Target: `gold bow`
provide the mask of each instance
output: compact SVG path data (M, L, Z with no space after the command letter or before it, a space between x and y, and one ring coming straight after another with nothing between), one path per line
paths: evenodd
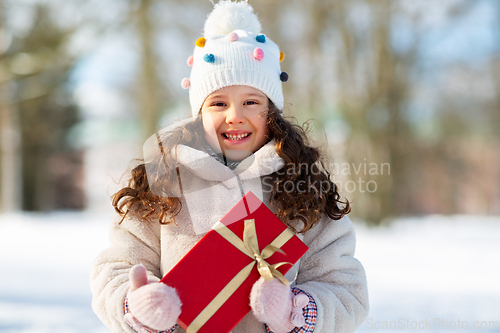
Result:
M287 285L292 284L276 269L283 265L288 264L293 265L292 263L282 262L276 264L270 265L265 261L276 252L284 253L280 248L294 236L293 231L287 228L259 253L257 236L254 219L244 220L245 225L244 229L243 240L242 240L223 224L219 222L212 228L234 246L251 258L252 262L243 268L219 293L198 315L190 324L185 331L188 333L196 333L218 310L240 286L247 278L250 274L255 264L257 264L257 268L261 276L267 281L271 280L275 277Z
M293 236L293 232L288 228L270 244L268 245L260 252L259 251L257 236L255 228L255 222L252 218L251 220L245 220L245 227L243 237L243 241L246 251L242 251L251 257L256 261L258 270L260 274L266 281L270 281L275 277L285 284L290 286L291 282L286 279L281 272L275 269L285 264L289 264L293 266L293 264L286 262L281 262L270 266L265 260L277 252L285 254L280 248L283 245Z

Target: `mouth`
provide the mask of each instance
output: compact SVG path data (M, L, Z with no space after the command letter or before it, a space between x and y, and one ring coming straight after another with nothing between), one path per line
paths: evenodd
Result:
M252 134L250 133L245 133L235 134L227 133L223 133L222 136L226 139L232 141L239 141L244 139L250 136Z

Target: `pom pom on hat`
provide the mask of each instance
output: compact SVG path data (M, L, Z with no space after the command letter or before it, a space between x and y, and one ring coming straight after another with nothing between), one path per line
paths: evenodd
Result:
M181 85L183 89L188 89L190 87L191 83L189 78L185 78L181 81Z
M237 41L239 37L237 33L235 32L233 32L229 34L228 37L229 41L233 42Z
M289 76L286 72L282 72L280 75L280 80L283 82L287 82L289 78Z
M200 37L202 38L198 38L195 44L196 44L196 46L203 48L205 46L206 40L204 37Z
M205 54L203 58L205 62L210 63L214 63L215 59L215 56L212 54Z
M242 30L248 32L252 32L257 34L261 32L261 25L257 17L253 12L253 8L245 2L234 2L227 0L223 0L215 5L214 9L205 22L204 31L204 36L222 35L226 35L236 30Z
M194 56L192 55L188 57L187 62L188 66L192 67L194 62Z
M254 58L260 61L260 60L264 59L264 55L265 57L264 51L260 48L255 48L253 55L254 55Z

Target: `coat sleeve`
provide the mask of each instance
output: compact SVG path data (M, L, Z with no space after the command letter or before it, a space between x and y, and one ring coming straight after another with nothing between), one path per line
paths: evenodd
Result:
M111 247L100 253L93 263L91 270L90 283L93 296L92 301L93 310L106 326L113 332L134 332L123 319L124 314L123 303L129 287L129 269L136 264L142 264L146 267L149 281L156 282L160 280L160 224L157 222L150 225L135 218L125 218L120 225L121 217L117 216L112 223L110 231Z
M316 302L318 314L314 332L336 332L341 333L354 332L367 317L369 309L366 277L362 264L354 257L355 245L355 235L354 228L349 218L345 216L339 220L332 220L325 216L314 228L305 233L304 241L310 248L301 260L297 282L297 287L312 296Z

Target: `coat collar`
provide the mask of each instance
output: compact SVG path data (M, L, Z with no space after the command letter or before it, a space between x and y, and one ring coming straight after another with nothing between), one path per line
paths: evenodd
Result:
M277 153L275 147L275 141L273 139L257 151L245 159L233 170L230 169L203 151L184 145L178 145L176 151L177 162L184 166L200 178L210 181L217 181L224 182L237 176L242 179L250 179L265 176L277 171L284 166L284 161Z

